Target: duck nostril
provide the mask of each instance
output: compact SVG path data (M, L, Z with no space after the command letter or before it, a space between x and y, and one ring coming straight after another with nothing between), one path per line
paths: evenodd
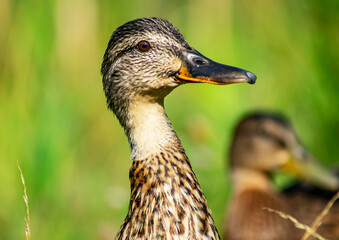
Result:
M192 60L195 64L199 65L203 65L207 64L207 62L200 58L196 57L197 58L193 58Z

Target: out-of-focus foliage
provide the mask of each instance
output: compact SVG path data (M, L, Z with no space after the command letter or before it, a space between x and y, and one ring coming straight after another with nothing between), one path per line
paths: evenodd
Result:
M244 68L255 73L258 77L256 85L242 84L221 87L201 84L186 85L175 90L166 100L167 112L188 154L208 201L219 229L223 221L225 206L230 191L227 170L227 151L235 122L245 113L254 109L268 109L280 111L291 119L306 146L326 165L338 164L339 152L338 143L339 129L338 92L339 46L339 5L337 0L330 1L302 0L298 1L238 0L177 0L173 1L157 0L132 1L128 0L99 1L89 0L49 0L43 1L1 0L0 9L0 239L25 239L25 205L22 198L23 190L16 163L18 159L25 177L31 213L31 239L112 239L127 213L129 193L128 171L131 164L127 140L115 117L106 108L100 73L101 60L112 31L121 24L138 17L155 16L167 19L179 28L189 43L205 55L219 62Z

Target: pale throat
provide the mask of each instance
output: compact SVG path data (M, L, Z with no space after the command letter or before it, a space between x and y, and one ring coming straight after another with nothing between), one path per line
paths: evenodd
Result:
M152 155L159 154L167 146L179 141L170 121L166 115L164 110L163 101L157 102L142 98L135 101L129 105L127 126L129 129L128 137L131 148L131 160L137 160L146 159Z
M276 191L275 190L273 186L267 176L263 173L259 171L254 170L247 168L239 168L241 167L234 169L233 168L231 177L233 182L234 190L235 193L238 194L245 191L250 190L272 191Z

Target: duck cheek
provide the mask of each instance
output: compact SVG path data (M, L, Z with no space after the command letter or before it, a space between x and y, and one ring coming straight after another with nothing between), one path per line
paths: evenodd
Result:
M179 85L177 83L176 85L171 77L161 77L163 78L159 78L155 79L151 87L154 89L157 89L159 91L169 91L165 89L172 89L177 86Z
M277 165L278 169L279 168L284 165L290 160L291 156L289 152L283 149L282 149L278 151L277 151L275 155L275 161L274 161Z
M173 69L170 69L174 72L178 72L180 69L182 65L182 60L178 58L177 58L173 60L171 64L171 68Z

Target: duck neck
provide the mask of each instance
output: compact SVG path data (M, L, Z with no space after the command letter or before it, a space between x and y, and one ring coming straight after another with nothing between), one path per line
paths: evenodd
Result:
M153 155L159 154L165 148L170 145L182 145L175 132L170 121L167 116L164 109L164 103L163 99L156 101L152 99L148 99L144 97L139 98L129 104L128 109L128 116L124 126L131 148L131 160L146 159Z
M274 188L270 181L269 177L266 173L255 170L248 168L239 167L232 170L232 179L235 193L238 194L245 191L250 190L256 190L268 192L274 191Z
M147 101L141 99L129 105L126 118L123 124L131 146L131 156L133 163L130 169L131 195L128 213L116 239L128 239L133 238L146 239L220 239L204 195L183 148L171 124L164 111L163 101Z

